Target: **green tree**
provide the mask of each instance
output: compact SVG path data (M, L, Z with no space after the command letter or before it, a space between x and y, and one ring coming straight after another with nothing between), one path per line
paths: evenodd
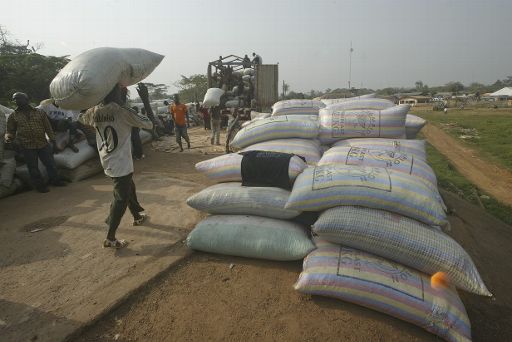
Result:
M201 101L204 97L208 88L207 76L202 74L197 74L187 77L181 74L181 79L173 84L179 89L178 93L180 97L180 101L183 103Z
M29 42L25 45L15 42L9 40L6 32L0 26L0 102L5 105L9 104L12 94L17 91L22 91L26 93L30 96L32 102L37 104L42 100L50 97L49 89L49 85L58 72L70 61L66 56L60 57L50 56L46 56L36 53L37 48L29 46Z
M445 86L447 90L453 94L456 94L461 91L464 90L464 85L460 82L452 82L454 81L447 83Z
M147 86L149 94L151 100L155 100L168 99L169 95L167 94L168 86L164 84L144 83Z

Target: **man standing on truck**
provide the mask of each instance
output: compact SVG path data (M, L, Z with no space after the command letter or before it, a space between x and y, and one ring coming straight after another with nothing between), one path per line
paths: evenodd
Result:
M174 120L175 126L176 141L180 148L180 152L183 152L183 150L181 138L183 137L187 143L188 150L190 147L190 140L187 131L187 120L186 120L188 108L185 104L180 103L177 93L174 97L174 103L171 108L171 112Z
M257 55L254 51L252 55L253 57L252 63L255 65L261 65L262 63L262 61L261 56Z
M146 116L139 115L126 106L127 90L117 84L101 103L87 110L79 119L84 124L94 126L97 132L97 146L104 171L113 181L113 199L111 203L109 216L106 220L108 227L107 236L103 243L103 248L121 248L127 245L127 241L116 239L116 232L127 206L134 218L133 225L141 225L147 217L137 199L136 190L132 177L133 173L132 146L131 139L132 127L137 127L147 129L153 128L153 122ZM137 89L140 97L144 104L146 111L150 110L148 91L146 86L140 83Z

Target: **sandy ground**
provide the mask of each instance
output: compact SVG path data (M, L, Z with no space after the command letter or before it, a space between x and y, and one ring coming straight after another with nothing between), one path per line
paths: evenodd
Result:
M211 147L202 129L192 129L193 149L178 153L169 140L153 143L154 152L146 148L147 159L136 164L136 181L141 201L151 215L150 225L132 228L127 214L118 235L131 241L129 248L117 253L99 248L105 233L103 222L110 199L110 181L100 176L72 185L66 189L54 189L48 194L26 193L0 201L0 211L7 220L0 230L0 341L57 341L67 338L73 341L195 341L203 340L254 341L433 341L438 339L417 327L382 314L338 300L300 295L292 287L301 269L301 262L272 262L194 252L189 251L182 242L188 232L205 215L186 207L184 199L210 183L193 169L193 164L222 152L222 147ZM512 341L512 263L510 259L512 236L511 228L451 194L445 194L447 204L455 210L451 219L453 235L474 259L487 285L496 297L490 299L465 293L460 293L473 326L474 341ZM44 229L36 233L28 233L35 227Z
M512 206L512 173L506 169L491 163L478 157L479 153L468 147L461 144L454 138L445 133L442 129L431 124L423 128L422 132L429 142L441 153L447 157L462 175L479 188L503 203Z

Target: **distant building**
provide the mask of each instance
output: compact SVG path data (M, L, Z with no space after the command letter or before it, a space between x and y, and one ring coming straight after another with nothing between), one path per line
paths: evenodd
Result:
M399 98L399 104L409 104L413 106L415 106L419 104L428 103L432 100L430 96L423 96L417 95L419 96L404 96Z
M494 101L505 101L512 100L512 87L505 87L493 93L492 93L488 95L496 100Z

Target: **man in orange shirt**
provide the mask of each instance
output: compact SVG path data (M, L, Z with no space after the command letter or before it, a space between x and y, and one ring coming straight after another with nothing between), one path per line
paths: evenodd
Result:
M188 149L190 149L190 140L187 131L187 124L186 119L188 110L186 105L180 103L178 95L175 95L174 99L174 103L171 108L171 113L174 119L175 127L176 141L180 148L180 152L183 152L183 150L181 138L183 137L187 143Z

